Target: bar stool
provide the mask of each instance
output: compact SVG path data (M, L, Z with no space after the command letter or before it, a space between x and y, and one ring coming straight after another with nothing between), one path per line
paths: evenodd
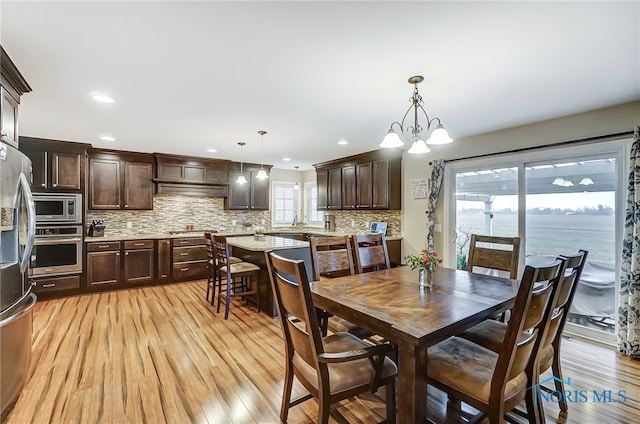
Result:
M217 277L217 270L213 242L213 234L209 232L205 232L204 234L207 251L207 290L205 299L209 302L209 296L211 292L210 304L213 306L219 281ZM233 264L241 262L243 261L236 257L231 256L229 261Z

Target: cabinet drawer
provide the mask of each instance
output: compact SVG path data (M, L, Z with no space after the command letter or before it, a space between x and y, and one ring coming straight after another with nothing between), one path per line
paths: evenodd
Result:
M125 250L136 249L140 249L153 248L154 246L154 241L152 240L134 240L132 241L126 241L124 242L124 246Z
M204 235L200 237L193 237L181 238L177 238L173 240L173 246L175 247L186 246L190 246L205 245Z
M36 281L36 285L34 289L36 293L41 293L60 290L74 289L78 289L80 286L80 275L74 275L72 276L65 276L34 280Z
M111 251L120 250L121 244L120 242L102 242L104 243L97 242L87 243L87 251L91 252L98 251Z
M207 246L191 246L189 247L173 247L173 263L192 261L201 260L207 260Z
M207 261L193 261L195 262L173 263L173 276L174 280L182 280L191 279L206 278L207 272Z

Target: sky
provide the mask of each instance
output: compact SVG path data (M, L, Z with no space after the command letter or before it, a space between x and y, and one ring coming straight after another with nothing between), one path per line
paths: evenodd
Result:
M611 191L607 192L593 192L573 193L551 194L539 194L527 196L527 209L536 208L547 208L574 209L595 208L599 205L608 206L615 210L615 193ZM492 210L500 210L509 208L515 211L518 207L517 200L517 195L510 195L506 196L496 196L493 203ZM458 201L458 209L473 209L484 208L484 202Z

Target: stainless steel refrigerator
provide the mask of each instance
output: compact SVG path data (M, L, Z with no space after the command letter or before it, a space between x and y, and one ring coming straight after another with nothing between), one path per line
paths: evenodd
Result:
M2 418L8 413L18 397L27 377L31 361L32 309L38 298L31 292L32 286L26 275L35 235L35 208L30 189L31 171L31 161L13 146L0 141L0 330L0 399Z

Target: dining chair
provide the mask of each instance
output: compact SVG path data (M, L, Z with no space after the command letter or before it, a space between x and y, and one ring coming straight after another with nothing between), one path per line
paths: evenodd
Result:
M384 234L378 233L376 234L352 235L351 239L356 273L361 273L374 270L387 269L391 268L386 240Z
M215 257L215 261L217 272L216 278L219 292L217 296L218 301L216 312L220 312L221 299L225 300L225 320L228 319L232 297L241 297L245 299L254 295L257 311L260 312L260 299L258 287L258 273L260 269L257 265L247 262L232 263L231 247L227 244L225 236L217 235L213 235L213 246Z
M539 375L552 368L552 372L556 393L564 394L564 387L560 356L560 350L563 332L573 298L575 294L589 251L581 250L575 255L558 256L557 260L563 260L565 264L565 269L559 281L558 294L554 301L549 319L548 329L538 328L542 335L542 341L537 350L537 356L533 357L529 372L534 385L538 385ZM492 320L487 320L459 334L460 336L495 352L499 351L506 332L506 324ZM568 408L565 396L561 395L557 397L562 416L566 416ZM539 407L538 415L540 422L545 422L545 417L542 402L532 402ZM542 390L552 393L554 392L543 386L537 386ZM537 395L532 391L531 396Z
M385 397L387 422L395 423L395 380L398 367L385 355L392 349L387 345L370 345L349 333L341 332L322 337L306 271L304 261L286 259L271 251L266 256L271 285L277 308L285 345L285 373L280 418L281 422L286 423L289 409L311 398L315 398L319 403L318 423L328 423L330 415L339 422L347 421L337 410L335 404L347 398L368 392L375 393L380 386L386 386ZM292 400L291 395L294 375L309 393Z
M506 412L511 410L525 399L532 383L526 370L542 335L537 326L549 316L553 305L552 300L557 294L558 284L565 262L561 259L549 266L537 267L526 266L515 300L511 315L499 350L495 352L461 337L452 337L436 345L428 350L428 380L430 384L444 391L453 399L467 403L481 412L469 422L478 422L486 416L490 423L502 423ZM527 418L534 423L537 409L527 402Z
M520 237L501 237L471 234L470 245L467 261L467 271L477 273L487 273L491 272L490 270L500 271L508 274L508 278L515 279L518 273L518 264L520 241Z
M350 239L348 236L313 236L309 238L312 264L313 268L312 277L314 281L319 281L324 278L332 278L342 276L355 274L355 269ZM364 339L373 335L373 334L340 317L335 316L325 311L319 309L318 314L323 335L327 335L327 330L330 328L332 332L348 332Z

